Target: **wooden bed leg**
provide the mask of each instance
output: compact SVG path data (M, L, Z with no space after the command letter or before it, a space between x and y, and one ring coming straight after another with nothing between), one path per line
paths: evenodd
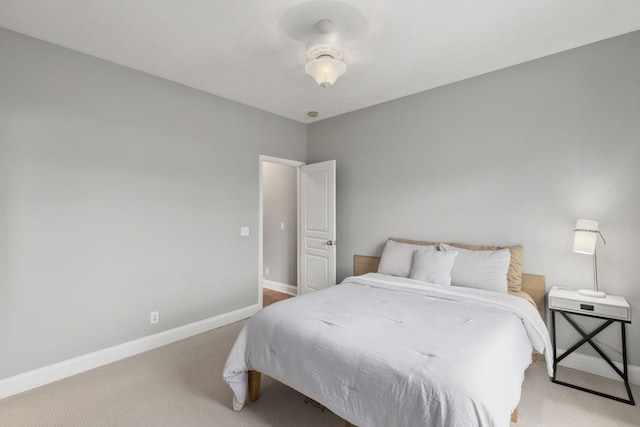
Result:
M254 402L258 400L260 392L261 373L259 371L249 370L248 387L248 399L250 402Z
M518 419L518 407L516 407L512 413L511 416L511 422L513 423L517 423Z

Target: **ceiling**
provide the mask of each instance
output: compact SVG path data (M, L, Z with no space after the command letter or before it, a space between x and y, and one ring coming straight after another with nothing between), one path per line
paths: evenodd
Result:
M254 0L134 0L0 0L0 26L5 28L161 77L304 123L320 120L608 38L640 29L640 0L481 0L345 0L340 3L334 1ZM304 44L291 28L291 16L318 20L330 17L340 23L340 10L357 11L364 20L356 34L343 41L348 65L347 73L325 92L304 71ZM318 118L307 117L308 111L318 111ZM291 15L291 10L303 12Z

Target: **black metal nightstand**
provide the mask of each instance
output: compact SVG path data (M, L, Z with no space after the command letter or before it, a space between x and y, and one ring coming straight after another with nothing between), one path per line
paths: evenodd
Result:
M608 296L604 298L594 298L581 295L575 290L560 289L555 287L549 291L548 299L552 317L552 327L554 371L553 382L559 384L632 405L635 403L630 387L628 375L628 365L627 360L625 326L631 323L631 312L629 304L623 297L615 296ZM622 379L626 388L628 399L622 398L562 381L556 379L557 364L585 343L589 343L595 350ZM616 321L621 327L623 370L621 371L600 348L597 343L593 341L594 337ZM563 316L573 328L581 335L582 339L568 349L561 355L557 356L556 333L556 323L555 318L556 312ZM602 324L591 332L585 330L582 326L578 325L572 317L573 315L584 316L605 320Z

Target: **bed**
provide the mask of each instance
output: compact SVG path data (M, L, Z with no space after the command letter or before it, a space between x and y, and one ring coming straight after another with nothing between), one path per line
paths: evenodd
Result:
M354 275L335 287L286 300L265 308L248 321L233 345L222 375L233 391L233 410L241 410L245 403L259 398L260 372L270 376L325 406L346 421L347 425L370 426L505 426L517 419L517 410L524 373L536 352L545 355L550 376L553 365L549 358L550 338L541 316L544 311L544 276L520 274L520 289L501 292L462 286L450 286L387 273L378 257L356 256L354 260ZM448 250L457 254L427 254L430 260L456 258L465 250L476 251L470 255L500 251L503 262L505 248L467 247ZM417 253L430 251L409 248L405 245L430 246L425 242L389 239L417 258ZM530 297L509 295L525 291ZM381 262L391 259L386 257L388 241ZM509 254L510 265L515 257L512 250Z

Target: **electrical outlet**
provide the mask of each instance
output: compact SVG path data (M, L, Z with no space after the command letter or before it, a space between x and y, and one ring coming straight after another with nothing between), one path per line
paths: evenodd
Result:
M270 274L270 270L269 267L266 267L265 270L265 275L269 275Z
M150 324L157 324L159 321L159 311L154 311L150 313Z

